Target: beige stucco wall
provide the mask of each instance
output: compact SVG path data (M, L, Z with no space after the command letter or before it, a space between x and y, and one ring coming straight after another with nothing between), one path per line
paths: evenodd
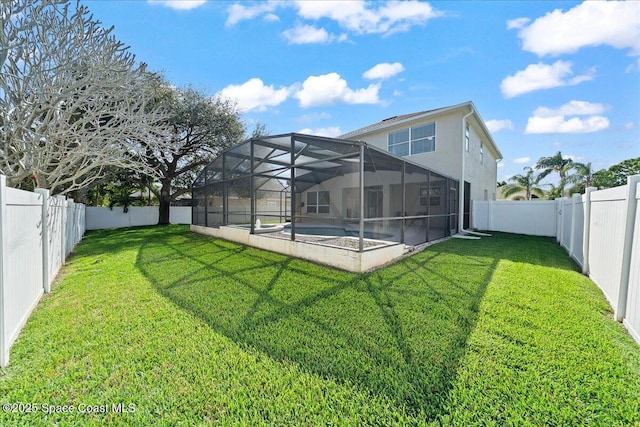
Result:
M329 179L318 185L311 187L308 191L330 191L330 214L306 214L306 207L301 209L305 216L321 218L333 217L341 219L347 216L347 208L358 210L357 198L359 193L359 174L355 173ZM383 199L383 208L382 217L392 217L399 216L399 211L402 204L401 180L399 172L381 171L376 173L370 172L365 172L365 187L380 187L385 195ZM417 215L424 214L426 207L421 208L417 203L420 189L423 185L424 176L420 175L412 176L408 174L405 179L406 195L406 210L408 215ZM431 206L431 215L444 214L446 189L442 180L441 185L442 203L438 206ZM356 199L351 207L346 205L348 195ZM307 192L303 192L301 201L306 202ZM354 212L351 217L358 217L360 212ZM432 178L432 186L437 185L437 181ZM365 217L369 216L365 212Z
M405 122L376 132L353 138L364 141L371 145L387 150L387 139L390 132L417 125L436 121L436 151L427 153L422 153L405 157L406 159L421 165L433 171L460 181L464 133L462 129L463 111L457 110L417 120ZM484 200L486 191L488 199L495 200L496 194L497 168L496 158L498 154L491 150L488 140L481 128L474 118L470 116L470 145L469 152L465 152L465 181L471 182L471 199ZM480 144L482 140L484 148L483 162L480 164Z
M497 167L496 153L491 150L489 143L486 137L481 137L484 133L480 131L474 120L470 120L470 143L469 151L465 153L465 181L471 182L471 200L496 200ZM483 145L483 157L481 163L480 147L481 141Z

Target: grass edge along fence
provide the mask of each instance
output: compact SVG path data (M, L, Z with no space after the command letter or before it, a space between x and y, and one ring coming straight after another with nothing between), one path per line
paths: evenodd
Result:
M640 174L628 178L627 185L597 191L593 188L587 188L585 194L551 201L472 201L473 225L476 229L554 237L603 293L613 309L615 320L623 323L636 342L640 342Z
M6 177L0 174L0 367L5 367L9 361L9 350L35 307L44 293L48 293L52 282L76 244L81 240L85 230L85 206L66 199L62 196L50 196L49 190L38 189L34 192L20 190L6 186Z

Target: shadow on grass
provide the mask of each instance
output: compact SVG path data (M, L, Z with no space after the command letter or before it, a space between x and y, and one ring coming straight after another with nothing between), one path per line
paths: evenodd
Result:
M121 228L116 230L112 229L91 230L86 232L82 240L82 245L77 246L74 250L74 255L92 254L99 253L116 253L123 250L127 250L141 245L150 238L163 235L169 232L174 232L177 230L185 231L186 227L174 226L165 227L164 226L144 226Z
M161 293L180 307L197 315L217 331L243 346L256 349L277 360L294 362L303 370L385 397L406 414L432 420L441 415L469 336L475 325L481 300L500 260L506 258L527 262L521 253L539 239L519 244L514 239L501 236L474 242L453 240L439 244L388 267L364 274L347 273L296 259L190 233L182 229L172 232L147 233L138 253L137 266ZM572 268L565 262L561 268Z

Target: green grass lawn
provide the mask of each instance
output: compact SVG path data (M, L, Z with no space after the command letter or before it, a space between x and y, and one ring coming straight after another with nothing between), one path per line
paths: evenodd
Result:
M560 247L550 239L501 234L478 241L449 240L387 267L365 274L348 273L277 254L190 233L183 225L90 232L79 246L50 295L44 297L12 349L10 367L0 371L0 403L38 404L36 413L0 412L0 425L205 425L499 425L590 425L617 426L640 425L640 348L612 318L609 308L597 287L579 272ZM73 405L74 413L43 413L45 405ZM134 411L113 412L112 403Z

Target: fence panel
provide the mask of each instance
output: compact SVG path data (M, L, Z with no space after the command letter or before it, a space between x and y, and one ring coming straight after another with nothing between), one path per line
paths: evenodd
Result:
M591 278L600 288L613 307L617 306L619 296L621 272L621 263L624 245L626 214L626 205L625 200L627 187L624 186L593 192L591 196L591 210L589 256L589 274Z
M49 197L48 191L39 189L33 193L6 187L6 177L0 175L0 367L5 367L9 359L9 350L44 292L48 292L51 284L66 258L66 252L71 250L84 234L84 205L67 202L64 197ZM69 208L73 214L69 215Z
M159 213L159 209L156 205L151 207L129 207L127 214L129 218L129 222L130 226L140 226L153 225L158 223ZM123 210L120 208L114 208L114 210Z
M192 207L186 207L174 206L176 207L171 207L170 212L170 222L173 224L191 224L192 216Z
M626 311L626 316L624 320L624 324L637 342L640 343L640 184L637 184L635 195L636 212L634 224L634 237L631 254L631 263Z
M571 238L571 223L573 212L572 201L569 199L561 199L560 202L561 206L562 224L562 232L561 236L560 243L563 248L568 251L569 249Z
M0 203L2 211L0 219L2 246L0 252L2 277L0 281L1 302L0 311L0 366L5 366L8 362L9 350L44 291L43 283L42 216L43 196L5 187L5 176L0 183Z
M129 207L128 212L124 212L122 207L115 207L111 209L107 207L86 207L86 230L92 230L114 228L120 228L134 226L139 226L154 225L158 223L159 210L158 206L151 206L147 207ZM191 224L191 207L173 206L170 209L170 222L176 224Z
M64 247L65 243L66 209L66 201L64 197L59 196L49 197L48 204L47 220L49 248L48 253L49 257L48 264L48 280L53 280L64 263L66 258L66 251Z
M569 254L582 268L583 262L583 237L585 214L585 202L583 196L576 195L574 196L573 213L571 228L571 241Z
M71 253L76 244L80 242L85 232L85 206L82 204L78 204L71 201L67 201L66 212L65 243L65 257Z
M489 217L490 201L482 201L472 200L471 203L471 227L480 230L489 230Z
M555 222L556 208L554 201L473 201L472 208L472 219L474 228L485 230L543 236L556 236Z

